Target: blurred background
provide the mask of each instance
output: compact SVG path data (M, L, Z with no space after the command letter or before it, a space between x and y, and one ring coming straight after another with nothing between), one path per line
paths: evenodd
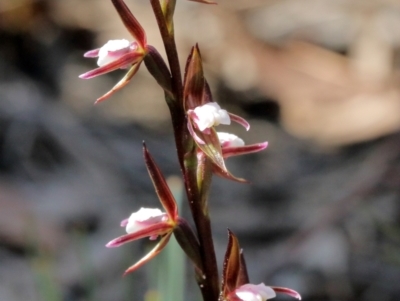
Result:
M192 45L198 41L204 60L205 70L216 100L225 108L246 118L253 126L248 133L237 126L218 130L235 132L248 143L269 140L269 148L262 153L229 159L227 163L233 174L251 181L251 186L214 178L210 202L218 259L221 266L227 240L228 226L238 236L245 253L252 282L291 287L301 293L304 300L373 301L400 301L400 91L399 87L400 3L396 0L221 0L216 7L178 0L176 10L176 37L183 64ZM154 300L154 264L122 278L123 271L146 252L148 241L143 240L115 249L104 248L106 242L124 233L118 223L140 207L154 207L159 205L142 158L141 147L143 139L166 176L179 175L168 111L161 91L143 66L129 85L105 102L93 107L94 100L106 92L123 76L124 71L118 71L90 80L79 80L78 75L96 67L96 62L82 57L85 51L101 46L110 39L131 38L108 0L0 0L0 301ZM147 31L149 43L163 50L148 0L125 0ZM185 283L187 300L199 300L198 291L191 278ZM182 213L188 217L188 210L184 203Z

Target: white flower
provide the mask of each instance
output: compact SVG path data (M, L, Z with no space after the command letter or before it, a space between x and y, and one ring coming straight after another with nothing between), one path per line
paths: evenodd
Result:
M245 145L244 141L240 138L237 136L233 134L222 132L217 132L218 137L222 148L229 147L240 147Z
M276 295L275 291L270 287L265 285L264 283L261 283L257 285L251 284L246 284L241 286L234 291L238 298L239 297L241 300L246 301L265 301L269 299L274 298Z
M141 208L140 210L131 214L127 220L123 221L121 225L126 225L126 231L128 234L137 232L146 228L152 225L160 223L167 220L168 218L167 214L158 209L145 208Z
M197 107L193 110L193 119L199 130L203 131L208 128L221 124L230 125L231 120L227 111L222 109L216 102L211 102L204 105Z
M100 67L112 62L119 58L123 55L127 53L132 50L131 48L131 44L128 40L124 39L119 39L121 40L111 40L109 41L103 46L99 49L98 58L98 59L97 63Z

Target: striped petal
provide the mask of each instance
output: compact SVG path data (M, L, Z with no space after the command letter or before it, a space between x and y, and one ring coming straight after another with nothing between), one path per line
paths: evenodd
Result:
M250 128L250 124L243 118L237 115L230 113L228 113L231 120L241 125L248 131Z
M264 142L260 143L242 146L238 147L228 147L222 148L223 157L226 158L233 156L243 155L258 152L263 150L267 148L268 144L268 142Z
M282 293L290 296L299 300L301 300L301 296L297 291L287 288L283 287L279 287L271 286L272 289L277 293Z
M105 74L123 67L125 67L131 64L135 64L143 58L143 53L137 52L129 52L116 60L101 67L94 69L83 74L79 76L80 78L85 79L89 79Z
M145 237L149 237L157 235L163 235L171 231L172 231L173 227L171 224L164 222L152 225L142 230L132 233L121 236L113 240L106 244L106 247L112 248L114 247L118 247L126 243L140 239Z

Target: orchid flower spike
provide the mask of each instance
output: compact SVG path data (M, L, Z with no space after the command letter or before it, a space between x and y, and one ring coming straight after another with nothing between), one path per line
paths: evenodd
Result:
M226 158L233 156L242 155L258 152L263 150L267 148L269 142L263 142L249 145L245 145L244 141L236 135L228 133L222 132L217 132L217 133L221 146L223 157Z
M83 79L89 79L119 69L129 69L125 76L108 92L96 100L96 103L101 102L113 94L113 93L127 85L138 70L144 58L147 54L148 50L147 40L145 31L126 5L123 0L111 0L125 26L133 37L135 41L131 42L125 39L115 40L111 40L101 47L97 49L91 50L85 53L83 57L94 58L98 58L97 63L99 67L78 76Z
M144 145L143 151L147 169L157 194L162 205L165 210L165 213L159 209L146 208L142 208L138 211L131 214L129 218L125 219L121 222L121 226L126 228L126 234L112 240L106 246L111 248L120 246L128 242L134 241L142 238L149 237L151 241L156 239L160 236L161 238L158 244L146 255L136 263L126 270L125 274L129 273L139 268L157 255L165 247L174 231L182 223L179 216L176 202L161 172L145 146Z

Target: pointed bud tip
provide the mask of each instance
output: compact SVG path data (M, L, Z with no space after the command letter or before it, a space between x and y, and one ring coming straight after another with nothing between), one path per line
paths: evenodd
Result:
M89 76L88 78L87 73L85 73L78 76L80 79L89 79Z
M113 240L109 242L105 245L107 248L114 248L119 246L119 244L114 241L116 240Z
M138 269L138 268L142 265L138 266L135 265L131 267L124 271L123 275L122 276L124 277Z
M115 91L111 90L105 94L97 99L94 104L95 105L96 105L104 101L110 97L114 92Z
M94 58L98 57L99 53L99 50L101 49L94 49L96 50L91 50L84 53L83 57L88 58Z
M200 59L200 63L201 62L201 58L200 49L198 43L196 43L192 48L188 58L191 60L195 59L193 58Z
M128 268L122 275L122 277L123 277L127 276L130 272Z

